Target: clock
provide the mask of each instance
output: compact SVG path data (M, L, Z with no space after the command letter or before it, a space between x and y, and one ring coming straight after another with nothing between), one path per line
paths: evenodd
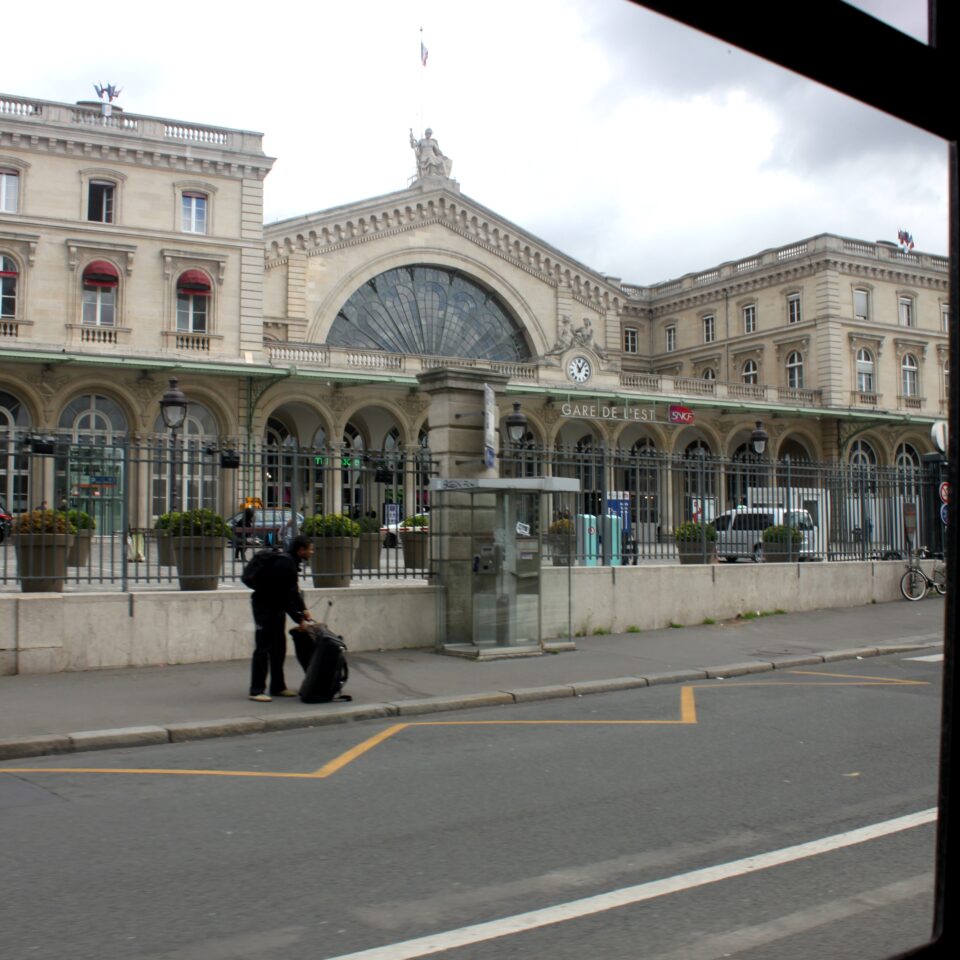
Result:
M588 381L591 376L592 372L590 361L585 357L579 355L572 358L568 366L567 371L569 378L576 383L584 383Z

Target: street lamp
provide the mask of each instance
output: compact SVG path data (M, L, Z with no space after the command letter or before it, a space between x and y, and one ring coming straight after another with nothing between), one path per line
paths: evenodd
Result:
M526 435L528 422L526 417L521 411L521 403L516 401L513 404L513 412L505 417L504 422L507 429L508 437L512 445L517 446L522 443Z
M188 399L178 386L178 378L172 376L169 380L169 387L159 402L162 418L165 425L171 433L171 452L169 474L169 492L168 512L172 512L179 498L178 485L178 472L176 468L175 457L177 446L177 436L185 420L188 407Z
M757 420L755 428L751 433L750 440L752 448L758 456L762 456L766 448L769 437L767 433L763 428L762 421Z

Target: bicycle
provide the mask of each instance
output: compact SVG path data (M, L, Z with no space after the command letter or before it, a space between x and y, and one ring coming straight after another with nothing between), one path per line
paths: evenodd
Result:
M917 601L925 598L930 591L934 590L942 597L946 592L945 566L940 558L934 566L932 575L928 576L921 567L919 562L921 558L929 558L933 556L930 551L925 548L920 548L910 556L907 570L900 579L900 591L904 598L911 601Z

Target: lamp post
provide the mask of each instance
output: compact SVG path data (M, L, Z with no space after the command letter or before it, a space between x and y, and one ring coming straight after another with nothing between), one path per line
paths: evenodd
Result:
M168 512L172 512L179 498L178 483L179 479L176 460L177 436L186 418L188 403L187 396L178 388L178 378L172 376L169 380L169 387L165 392L159 402L162 418L165 425L171 433L171 452L169 474Z

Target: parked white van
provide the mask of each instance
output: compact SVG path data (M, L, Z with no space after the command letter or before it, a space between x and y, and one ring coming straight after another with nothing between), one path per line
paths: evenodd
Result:
M812 559L816 557L815 525L809 511L802 509L789 511L776 507L754 507L741 506L718 515L712 522L717 534L716 549L718 557L734 562L742 557L761 562L763 549L762 538L763 531L770 526L787 524L801 531L804 540L797 547L797 559Z

